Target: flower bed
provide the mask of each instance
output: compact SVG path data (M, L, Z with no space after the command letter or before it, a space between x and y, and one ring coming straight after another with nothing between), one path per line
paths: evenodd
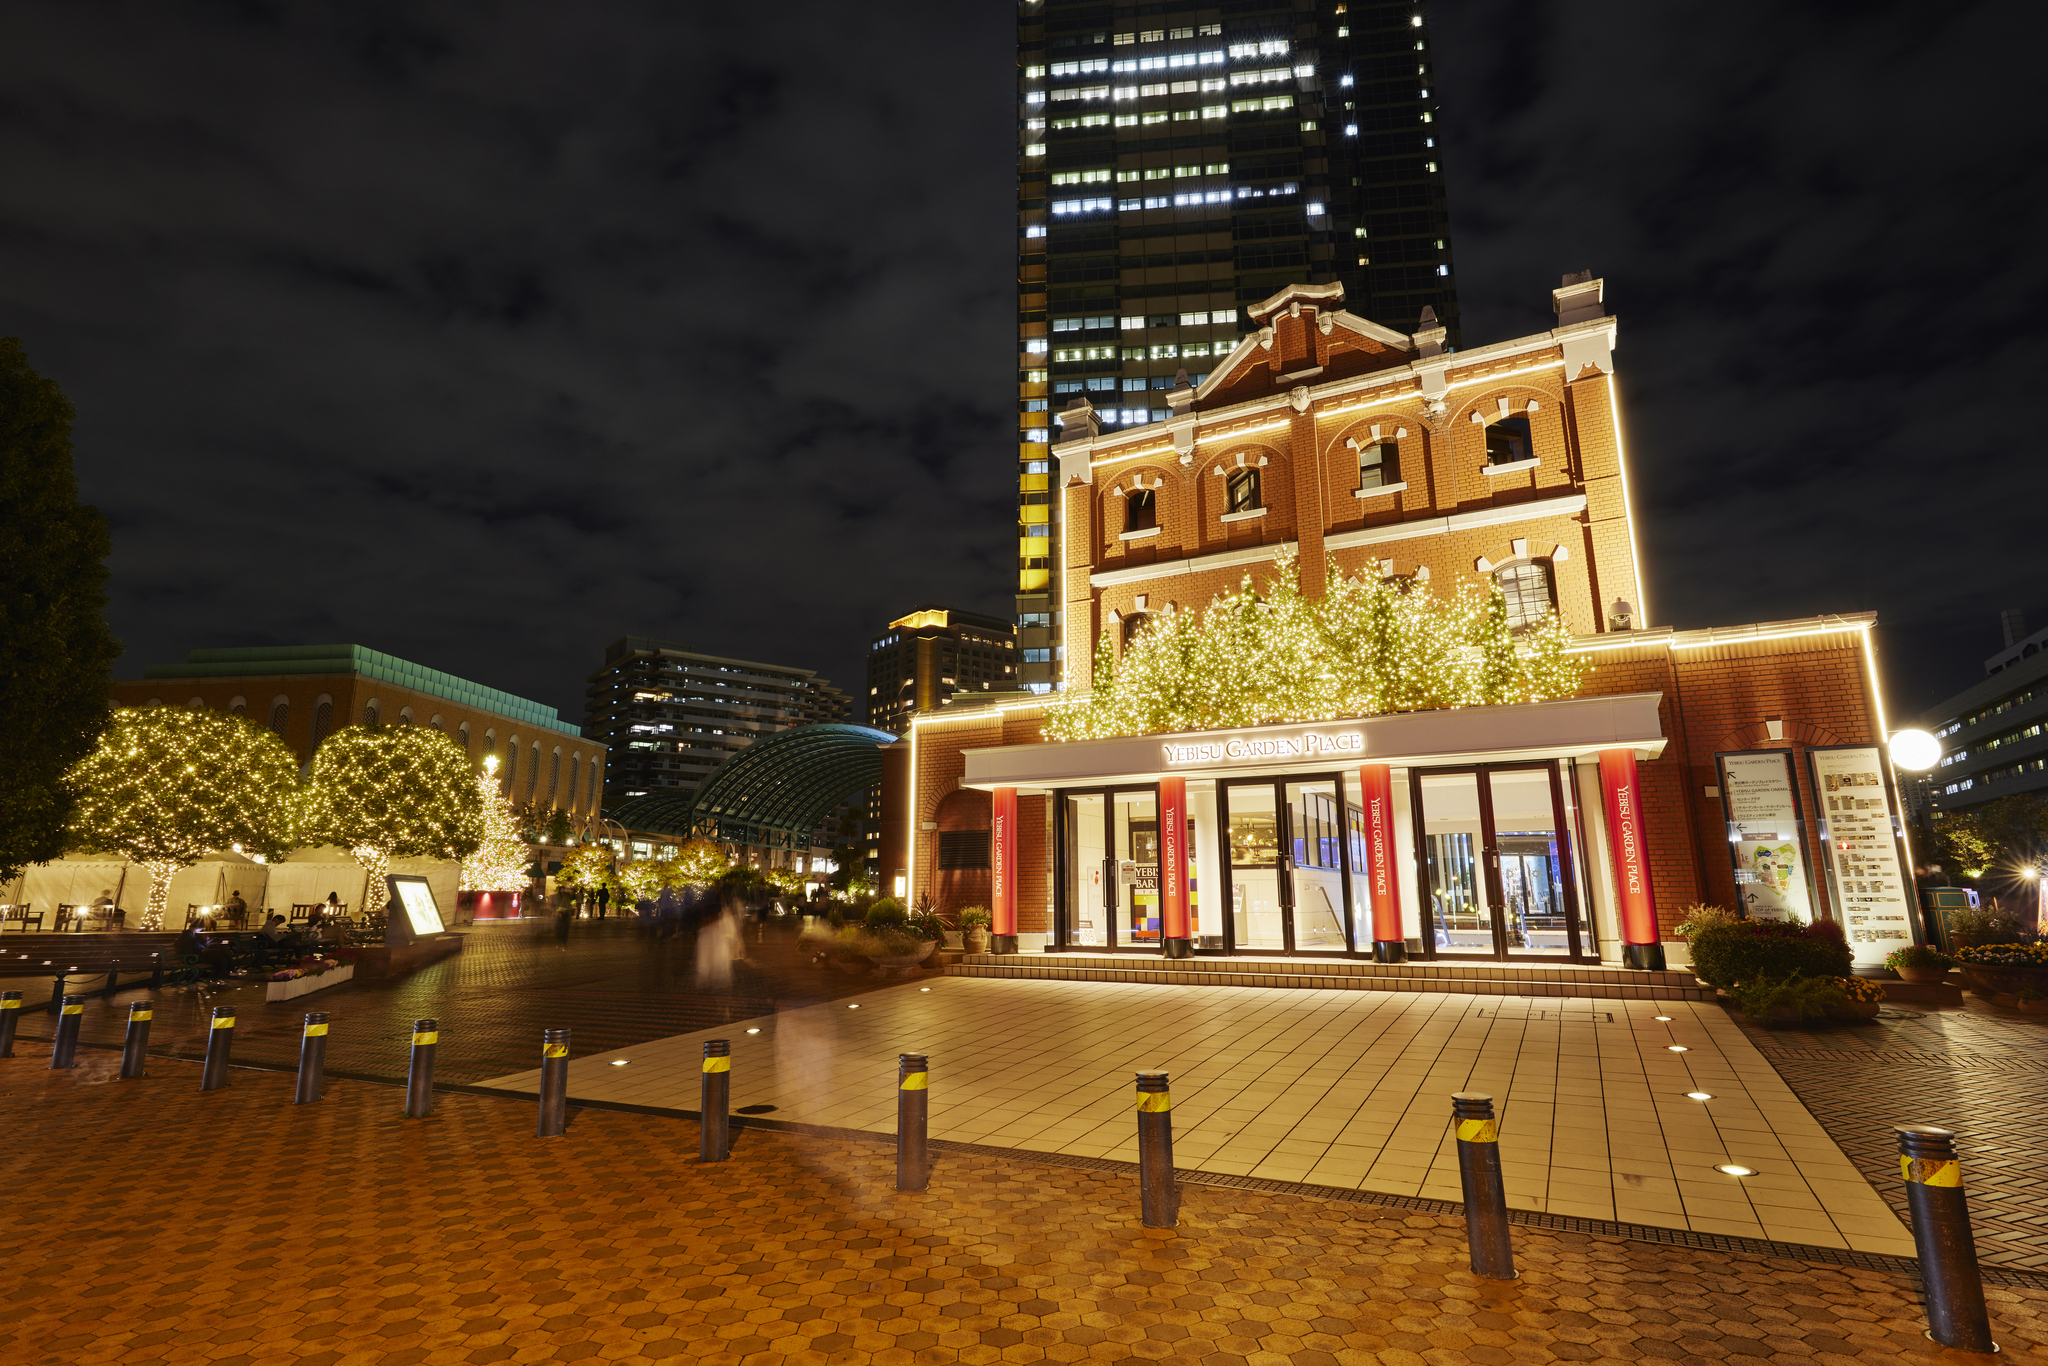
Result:
M351 980L356 972L352 953L347 963L333 957L309 957L295 967L279 970L270 974L266 983L266 1001L288 1000Z
M1960 948L1953 956L1966 984L1982 996L2014 996L2028 990L2048 994L2048 943L2038 942L2029 944L2009 943Z
M1799 1027L1811 1028L1873 1020L1884 998L1883 986L1875 981L1849 976L1806 977L1797 974L1782 978L1761 978L1737 984L1728 992L1745 1015L1756 1023L1772 1028Z

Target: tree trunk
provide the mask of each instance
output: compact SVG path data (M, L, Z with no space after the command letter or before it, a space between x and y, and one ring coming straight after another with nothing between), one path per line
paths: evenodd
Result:
M388 873L388 856L385 851L368 846L357 846L351 849L352 855L367 872L364 901L366 918L369 925L374 928L383 915L388 898L388 885L385 880Z
M169 884L181 864L164 860L144 861L141 865L150 873L152 881L148 902L138 927L142 931L161 931L165 926L165 914L167 909Z

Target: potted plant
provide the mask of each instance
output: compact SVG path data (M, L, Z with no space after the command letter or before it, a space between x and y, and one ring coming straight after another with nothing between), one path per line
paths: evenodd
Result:
M970 954L986 954L989 949L990 928L992 924L992 915L988 908L981 906L971 906L962 910L959 916L966 952Z
M1754 979L1734 985L1728 992L1746 1017L1767 1028L1825 1027L1836 1024L1861 1022L1875 1017L1882 1000L1882 988L1875 982L1853 977L1807 977L1796 973L1788 977Z
M1954 965L1954 960L1938 949L1927 945L1910 945L1895 950L1885 958L1885 965L1896 973L1903 982L1918 984L1940 983L1946 980L1947 973Z
M1981 905L1956 909L1946 915L1951 949L1958 950L1985 945L2005 943L2016 939L2023 929L2015 913L1995 905Z
M936 917L912 917L897 899L881 898L868 908L860 933L865 953L878 969L893 973L904 973L920 964L935 948L940 936L934 932L927 937L926 919L935 921Z
M2014 995L2023 990L2048 991L2048 941L2030 943L2002 943L1965 947L1955 951L1954 960L1968 986L1983 997Z
M2015 996L2015 1007L2024 1013L2037 1014L2048 1014L2048 995L2031 987L2020 990Z

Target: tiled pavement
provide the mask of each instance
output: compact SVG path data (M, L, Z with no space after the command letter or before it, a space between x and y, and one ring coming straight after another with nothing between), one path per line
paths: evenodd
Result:
M1440 1200L1460 1198L1448 1095L1463 1090L1496 1095L1509 1204L1543 1213L1908 1256L1911 1236L1721 1008L1694 1004L946 977L598 1054L571 1066L571 1098L695 1111L704 1037L732 1038L732 1105L768 1107L776 1121L893 1133L895 1054L921 1050L932 1058L931 1135L939 1139L1076 1156L1136 1160L1130 1093L1134 1070L1161 1067L1172 1073L1177 1165L1196 1170ZM539 1072L525 1069L486 1085L533 1092ZM1744 1179L1714 1170L1731 1161L1757 1169Z
M318 1106L290 1106L290 1077L239 1071L228 1090L200 1095L191 1063L157 1061L143 1082L113 1082L110 1059L91 1054L76 1073L0 1062L0 1113L35 1116L35 1139L0 1149L16 1245L0 1288L0 1360L34 1366L207 1362L217 1366L457 1366L552 1361L768 1366L1138 1360L1209 1366L1504 1366L1527 1362L1711 1361L1746 1366L1982 1360L1936 1349L1924 1336L1914 1287L1891 1273L1517 1229L1518 1282L1478 1282L1466 1269L1460 1221L1361 1204L1188 1186L1177 1230L1142 1230L1130 1178L1011 1159L943 1159L926 1194L893 1192L889 1146L741 1131L732 1162L698 1167L694 1124L646 1115L578 1111L566 1139L536 1140L530 1105L445 1095L429 1120L402 1121L392 1088L338 1082ZM2048 1290L1992 1286L1987 1293L2007 1362L2048 1362Z
M1887 1007L1874 1026L1823 1032L1745 1030L1802 1101L1894 1208L1904 1213L1904 1188L1896 1179L1896 1149L1889 1126L1905 1118L1935 1123L1957 1130L1980 1260L1995 1264L2048 1270L2048 1022L1970 998L1963 1010Z
M575 1056L869 989L873 982L810 966L791 936L771 934L750 949L731 993L699 993L693 988L694 962L688 940L642 940L626 924L579 921L565 950L544 921L481 925L467 935L465 951L395 981L359 981L278 1003L264 1002L262 984L233 982L215 987L123 992L113 999L95 998L84 1009L81 1039L118 1048L130 1002L153 999L152 1051L196 1057L203 1051L212 1006L236 1007L235 1059L274 1066L296 1066L304 1013L317 1010L331 1015L327 1066L333 1072L402 1078L414 1019L437 1017L442 1039L435 1075L442 1082L467 1082L535 1065L543 1029L571 1028ZM45 1039L51 1029L47 1015L26 1012L22 1033ZM38 1042L25 1044L23 1051L48 1050Z

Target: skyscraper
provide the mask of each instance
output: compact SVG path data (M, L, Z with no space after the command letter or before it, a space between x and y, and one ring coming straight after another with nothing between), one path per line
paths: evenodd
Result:
M926 604L889 623L889 627L872 640L868 660L867 724L901 735L907 731L910 715L948 704L959 693L1011 692L1017 688L1015 632L1009 622L976 613Z
M1351 0L1230 0L1223 5L1026 0L1019 7L1019 387L1020 437L1017 620L1021 686L1049 692L1063 676L1057 617L1058 503L1049 456L1056 412L1085 395L1102 421L1123 426L1167 420L1166 391L1183 368L1196 385L1252 326L1243 308L1294 282L1342 283L1349 311L1409 333L1428 307L1455 347L1459 333L1426 9L1421 0L1382 5Z

